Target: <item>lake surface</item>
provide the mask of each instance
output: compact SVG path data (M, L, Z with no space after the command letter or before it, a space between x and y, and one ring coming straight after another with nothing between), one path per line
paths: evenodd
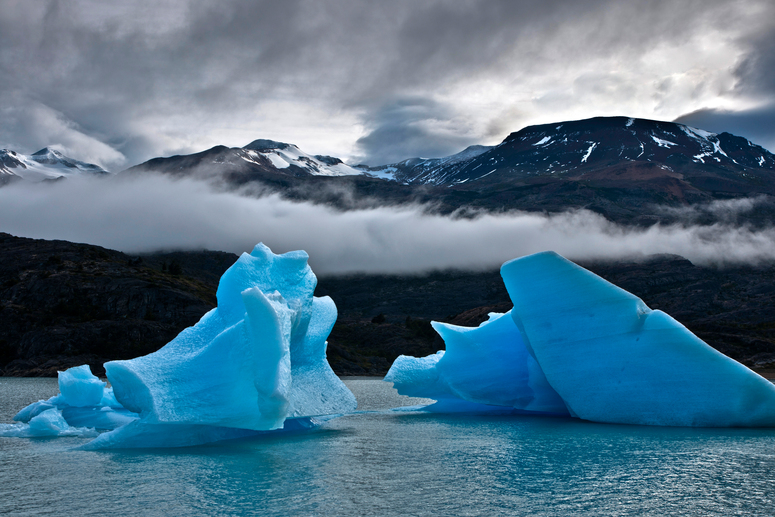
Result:
M409 516L538 515L775 515L775 429L689 429L593 424L565 418L445 415L389 410L394 407L416 404L418 400L399 396L390 385L377 379L344 379L359 400L359 410L369 410L329 421L316 430L286 437L266 437L183 449L95 452L75 451L71 448L89 441L81 438L34 439L0 438L0 515L242 515ZM56 379L0 379L0 422L8 424L15 413L29 403L58 393Z

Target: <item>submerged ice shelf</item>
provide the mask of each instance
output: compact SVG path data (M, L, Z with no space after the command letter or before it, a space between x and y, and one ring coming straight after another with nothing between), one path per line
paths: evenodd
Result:
M492 315L489 321L474 329L434 323L448 350L425 358L398 357L385 378L403 394L439 400L430 410L455 411L478 403L526 412L564 414L596 422L675 426L726 427L775 427L775 385L712 348L667 314L647 307L639 298L552 252L544 252L506 262L500 270L514 306L510 314Z
M216 294L218 305L157 352L131 360L107 362L104 367L112 388L108 388L84 366L59 373L60 394L47 401L40 401L22 410L15 419L33 426L37 417L60 415L69 426L105 430L86 448L164 447L192 445L274 431L305 429L316 425L315 418L351 412L357 407L355 397L332 371L326 359L326 340L336 320L336 307L329 297L313 297L317 279L307 263L308 255L302 250L275 256L267 246L259 243L250 254L244 254L223 274ZM0 434L21 432L18 427L11 428L0 428Z

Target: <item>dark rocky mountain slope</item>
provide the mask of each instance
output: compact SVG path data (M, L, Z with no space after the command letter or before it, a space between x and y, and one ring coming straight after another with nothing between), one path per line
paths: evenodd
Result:
M145 258L131 257L119 252L90 245L20 238L0 233L0 367L5 375L56 375L56 370L87 363L99 373L103 362L111 359L130 358L152 352L173 338L184 328L193 324L215 304L215 285L221 274L237 257L221 252L186 253L184 263L197 265L183 270L178 255L159 255Z
M587 208L618 222L643 225L673 222L660 208L677 207L740 197L775 194L775 155L743 138L726 133L717 135L676 123L617 117L600 117L592 119L528 127L510 135L499 145L444 173L422 177L420 181L453 189L472 206L487 209L519 208L530 211L541 210L556 212L571 208ZM775 222L775 211L770 207L760 218Z
M775 193L775 155L743 138L726 133L718 135L677 123L619 117L600 117L591 119L527 127L510 135L498 146L475 157L453 174L432 180L436 183L451 184L479 190L486 190L510 183L519 184L536 177L563 178L615 186L620 183L627 187L639 182L649 184L651 188L675 195L691 196L717 192L731 193Z

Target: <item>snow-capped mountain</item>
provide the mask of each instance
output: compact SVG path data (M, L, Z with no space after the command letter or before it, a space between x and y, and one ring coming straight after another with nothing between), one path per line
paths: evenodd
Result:
M236 151L238 156L247 162L265 166L266 160L270 161L273 167L279 170L293 167L303 170L311 175L330 176L343 176L363 174L364 170L346 165L338 158L320 155L311 156L303 152L295 145L263 139L259 139Z
M241 148L216 147L196 154L153 159L121 173L145 172L200 178L228 189L246 186L258 195L274 191L290 199L324 203L346 209L378 204L429 203L445 214L466 207L496 211L513 209L558 211L573 207L587 208L617 220L638 220L647 225L662 217L655 206L673 206L763 194L775 196L775 154L743 138L726 133L716 134L676 123L621 117L603 117L527 127L506 137L497 147L473 146L457 154L441 158L414 158L383 166L347 165L337 158L304 153L295 145L268 140L257 140Z
M322 155L310 155L299 149L296 145L260 138L241 148L217 146L197 154L154 159L129 169L125 172L153 171L176 175L191 175L212 179L225 177L230 182L241 184L247 181L285 177L305 177L309 176L328 177L356 176L394 181L406 185L420 183L443 183L444 178L475 157L492 148L487 146L472 146L457 154L442 158L412 158L398 163L373 167L365 165L347 165L339 158Z
M334 177L364 175L365 169L344 164L340 159L328 156L307 154L294 145L260 138L241 148L230 148L223 146L217 146L202 152L190 155L179 155L162 158L156 158L126 170L124 173L151 172L160 172L177 176L191 176L214 180L225 180L229 183L236 184L259 180L271 180L275 178L319 176Z
M546 175L600 179L607 176L630 180L647 179L656 175L661 175L683 179L704 177L727 181L748 183L763 175L770 180L775 169L775 156L767 150L744 139L727 133L716 134L676 123L620 117L601 117L591 119L529 127L508 136L500 145L471 161L451 179L454 184L487 179L489 183L511 179Z
M9 178L16 177L35 182L60 178L84 173L89 174L109 174L104 169L97 165L83 162L70 158L55 150L47 147L31 155L26 155L7 149L0 150L0 175Z
M445 184L473 188L488 188L496 184L532 181L540 177L550 177L594 181L647 181L660 177L685 181L700 189L742 191L755 185L774 184L775 155L743 138L726 133L716 134L676 123L619 117L600 117L586 120L531 126L510 135L498 146L472 159L445 178Z

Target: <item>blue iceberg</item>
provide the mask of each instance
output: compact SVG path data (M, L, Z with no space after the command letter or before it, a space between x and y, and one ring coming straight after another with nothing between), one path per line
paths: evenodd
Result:
M448 400L471 403L513 407L525 411L562 414L596 422L672 426L727 427L775 427L775 385L743 366L713 349L664 312L648 308L641 299L550 251L508 261L500 270L514 307L509 314L495 316L474 330L434 322L434 327L445 340L447 351L421 359L399 356L386 377L403 394L435 399L442 405L434 410L457 410Z
M99 406L105 394L106 384L93 375L88 365L71 368L58 374L58 384L62 398L66 401L69 406L78 407L95 406Z
M53 397L30 404L15 415L14 420L21 423L29 423L32 427L33 421L39 416L47 412L50 421L53 417L52 409L70 426L74 427L107 430L116 429L137 419L138 415L124 408L115 398L112 388L106 386L105 382L93 375L88 365L82 365L58 373L58 383L60 394ZM75 436L76 432L69 432L60 435Z
M476 328L468 328L432 321L433 327L445 341L446 350L424 358L401 356L395 361L385 378L386 382L392 382L401 395L430 398L439 401L428 410L449 412L460 411L502 411L507 408L512 412L561 415L569 415L561 398L549 384L535 359L528 353L518 329L509 313L503 314L491 313L489 319Z
M115 400L112 388L92 374L87 364L58 373L59 395L30 404L13 417L17 424L0 424L0 436L37 437L69 436L98 437L98 429L102 431L115 429L128 424L138 419L138 415L127 410Z
M83 437L94 437L98 436L98 432L93 428L79 427L71 426L64 417L61 411L55 408L51 407L31 417L28 423L6 424L0 424L0 437L42 438L74 436Z
M356 409L356 398L333 372L326 359L326 340L336 320L336 306L329 297L313 297L317 279L307 263L308 255L302 250L275 256L267 246L259 243L250 254L243 254L222 277L216 294L218 305L157 352L131 360L107 362L105 368L110 387L92 375L87 365L59 373L60 395L28 406L16 416L16 420L31 423L35 417L53 409L70 425L107 430L85 446L90 449L109 448L186 446L271 432L284 432L308 429L331 416L350 412Z
M639 298L552 252L545 252L506 262L500 270L514 306L512 316L522 335L526 345L542 368L548 381L564 400L570 412L579 418L600 422L677 426L730 427L748 427L775 426L775 385L709 346L664 312L650 309Z

